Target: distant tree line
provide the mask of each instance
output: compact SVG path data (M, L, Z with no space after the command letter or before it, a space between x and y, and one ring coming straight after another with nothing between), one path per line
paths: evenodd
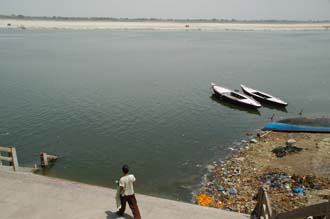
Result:
M137 21L141 22L146 21L144 22L151 21L156 22L160 21L164 22L188 22L201 23L205 22L210 23L307 23L305 22L311 23L330 22L330 20L308 20L304 21L288 20L248 20L226 19L219 19L215 18L211 19L172 19L150 18L124 18L102 17L73 17L51 16L31 16L17 15L13 14L11 15L0 15L0 19L19 19L42 20L70 20L93 21L119 21L117 22L124 21Z

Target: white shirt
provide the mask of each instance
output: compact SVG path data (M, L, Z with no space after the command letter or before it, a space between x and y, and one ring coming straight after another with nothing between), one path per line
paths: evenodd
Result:
M123 187L124 189L124 194L125 196L132 195L134 194L133 181L134 183L136 179L135 179L134 175L130 174L131 175L127 175L120 178L119 182L119 186Z

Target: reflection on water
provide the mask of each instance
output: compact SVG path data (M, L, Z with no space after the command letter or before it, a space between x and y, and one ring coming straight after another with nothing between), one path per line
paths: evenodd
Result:
M231 103L227 101L222 99L216 95L214 94L209 98L223 106L236 110L242 111L250 114L259 115L259 116L261 115L259 110L249 107L245 107L237 104Z
M261 103L262 105L262 107L266 107L270 109L280 111L286 113L288 113L287 109L285 108L287 107L283 107L272 104L267 103L263 102Z

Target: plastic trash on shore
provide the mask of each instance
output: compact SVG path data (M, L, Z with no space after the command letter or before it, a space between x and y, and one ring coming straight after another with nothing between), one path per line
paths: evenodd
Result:
M259 182L260 182L264 185L268 185L269 187L276 188L283 188L285 184L291 180L290 176L287 173L283 172L271 172L266 174L265 174L259 177Z
M236 195L237 193L237 192L236 188L232 188L229 190L229 194L232 195Z
M296 188L292 188L292 192L297 193L304 193L304 188L302 187L294 187Z
M205 206L211 206L215 205L215 203L214 199L209 196L205 194L200 194L197 198L198 205Z
M217 189L217 190L221 192L222 191L224 191L224 187L220 185L219 185Z

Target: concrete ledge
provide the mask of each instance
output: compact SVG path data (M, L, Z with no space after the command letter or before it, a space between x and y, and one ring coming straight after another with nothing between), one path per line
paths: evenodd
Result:
M109 219L118 218L115 214L115 190L96 186L36 175L31 173L26 173L6 171L0 169L0 212L1 219L45 219L72 219L76 218L83 219ZM191 204L141 195L137 193L137 199L143 219L188 218L233 219L249 218L249 216L237 213L199 206ZM130 209L128 208L123 218L132 218Z

